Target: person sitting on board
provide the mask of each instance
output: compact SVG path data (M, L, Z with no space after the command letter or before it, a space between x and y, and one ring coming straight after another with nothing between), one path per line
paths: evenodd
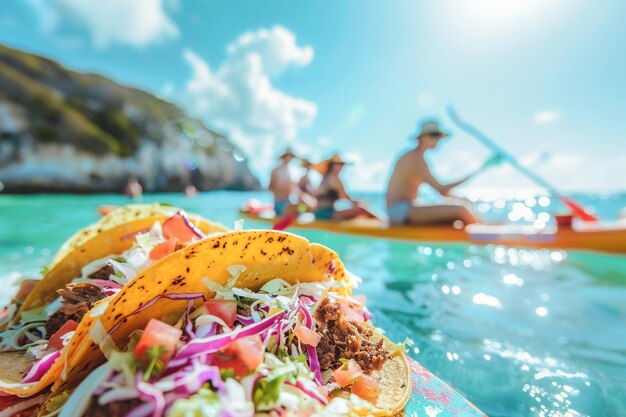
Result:
M305 192L301 190L293 179L289 170L289 164L294 158L301 159L292 152L288 147L283 154L279 156L279 165L272 171L270 181L268 188L274 195L274 210L277 217L284 216L299 211L301 205L309 206L313 206L317 203L314 198ZM297 200L296 204L292 204L292 200Z
M315 215L316 219L320 220L343 221L362 216L373 219L380 219L369 211L359 202L351 198L347 193L339 175L344 166L348 163L337 154L333 154L330 158L315 165L314 169L321 174L323 178L319 186L312 195L317 199L317 205L315 208ZM337 210L334 208L335 202L341 199L346 199L352 202L353 206L351 208L343 210Z
M296 156L289 147L288 147L283 154L279 156L279 165L272 171L268 188L273 193L274 199L274 210L277 216L281 216L287 207L291 204L290 197L297 187L293 179L289 170L289 164Z
M305 169L305 172L298 182L298 186L301 191L311 195L313 191L313 187L311 183L310 176L311 171L313 168L313 163L308 160L304 158L301 161L301 167Z
M422 124L420 133L416 136L418 144L415 148L405 153L396 163L389 181L386 195L387 209L390 223L396 225L452 224L459 220L466 225L480 221L474 213L470 205L458 200L451 200L443 204L428 205L417 203L418 188L424 183L428 184L445 197L449 196L451 190L462 184L489 165L493 164L491 159L476 172L462 179L449 184L441 184L431 173L425 158L425 152L436 147L442 139L449 135L441 131L436 121L427 121Z

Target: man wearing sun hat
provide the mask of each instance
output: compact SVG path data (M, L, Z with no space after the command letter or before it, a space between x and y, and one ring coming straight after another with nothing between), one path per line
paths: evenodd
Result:
M441 130L437 121L429 120L422 123L420 131L416 136L418 144L415 148L407 152L397 161L388 184L386 197L388 214L390 223L398 225L409 224L419 225L428 224L450 224L460 220L466 225L477 221L476 217L467 205L457 200L451 200L443 204L433 205L425 205L417 202L418 189L424 183L428 184L444 196L449 196L450 191L466 181L477 173L470 175L458 181L448 184L442 184L433 177L425 159L425 152L436 147L442 139L449 135Z

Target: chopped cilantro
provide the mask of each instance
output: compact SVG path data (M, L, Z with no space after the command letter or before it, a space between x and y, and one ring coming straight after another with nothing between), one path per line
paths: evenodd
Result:
M165 348L160 345L156 346L153 346L147 349L144 354L150 359L149 365L144 373L143 377L144 381L148 381L153 375L156 376L160 374L164 367L164 365L160 358L165 352Z
M223 381L224 380L231 378L235 378L236 375L233 369L231 368L220 368L220 375Z
M40 271L39 272L41 276L43 276L47 275L50 270L49 266L45 265L44 265L40 267Z

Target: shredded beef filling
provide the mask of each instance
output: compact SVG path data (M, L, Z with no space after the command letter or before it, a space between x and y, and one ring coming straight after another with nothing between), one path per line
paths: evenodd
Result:
M314 312L314 317L318 324L318 332L322 337L316 349L321 370L334 369L341 367L340 358L354 359L365 373L369 374L375 370L379 370L383 364L390 356L389 352L384 348L382 338L376 342L371 339L374 334L372 329L366 325L357 321L346 319L339 303L331 298L327 297L322 299Z
M95 302L106 297L106 296L100 287L94 284L88 283L77 283L73 284L68 284L62 289L56 291L63 298L61 307L48 320L46 324L46 333L49 338L52 335L57 331L69 320L80 322L85 314L92 308Z
M89 408L84 415L84 417L123 417L140 403L140 401L136 399L131 399L133 400L117 401L111 402L101 406L97 401L94 400Z
M107 263L103 266L91 274L87 276L88 278L93 279L105 280L109 280L110 275L115 274L115 270L114 270L113 266Z

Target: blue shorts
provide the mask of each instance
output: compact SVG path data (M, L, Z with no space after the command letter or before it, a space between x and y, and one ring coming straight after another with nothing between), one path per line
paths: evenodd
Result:
M315 215L316 219L321 220L331 220L335 211L333 207L328 207L326 208L322 208L315 212Z
M399 201L389 206L387 210L390 223L398 225L407 224L408 216L414 204L410 201Z
M277 200L279 201L275 201L274 208L274 209L276 216L278 216L282 215L286 207L290 204L290 200Z

